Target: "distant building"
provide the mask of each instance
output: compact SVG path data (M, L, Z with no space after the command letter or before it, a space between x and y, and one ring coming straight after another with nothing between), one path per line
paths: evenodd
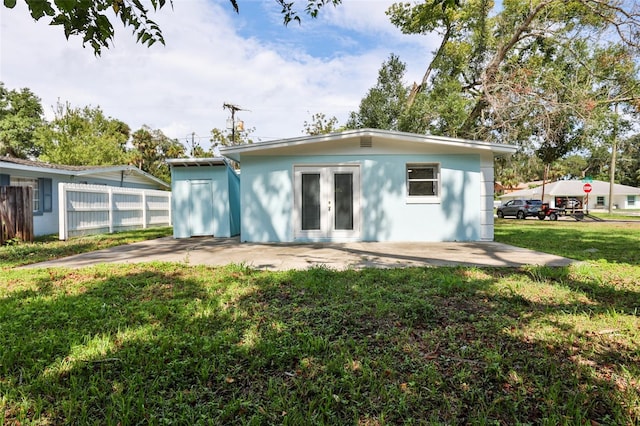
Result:
M609 198L610 186L609 182L594 180L590 182L591 190L588 194L584 192L584 188L585 182L578 180L561 180L556 182L546 183L544 190L544 197L543 202L549 203L550 207L567 207L572 204L577 200L582 208L588 207L590 210L607 208L609 204ZM616 209L640 209L640 188L633 187L619 184L614 184L613 191L613 203ZM542 199L542 185L532 188L519 190L505 194L499 197L502 203L514 199Z

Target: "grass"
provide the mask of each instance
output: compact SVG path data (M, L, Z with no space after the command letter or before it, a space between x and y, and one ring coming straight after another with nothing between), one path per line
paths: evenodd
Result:
M520 221L509 219L497 219L495 231L495 239L500 242L584 261L596 261L640 265L640 221L616 222L590 222L584 221L578 222L571 220L555 221L531 219L524 221Z
M220 268L161 263L68 269L2 270L0 285L0 424L349 424L640 424L640 268L630 246L615 242L596 252L586 250L622 237L637 250L640 229L572 224L514 220L498 222L495 239L527 246L545 238L564 242L562 250L586 262L567 268L418 268L387 270L337 271L317 267L308 271L260 272L238 264Z
M51 260L76 254L88 252L130 243L173 235L171 226L163 228L152 228L108 234L97 235L75 238L65 241L59 241L57 235L51 235L37 238L33 243L14 242L5 246L0 246L0 269L3 269Z

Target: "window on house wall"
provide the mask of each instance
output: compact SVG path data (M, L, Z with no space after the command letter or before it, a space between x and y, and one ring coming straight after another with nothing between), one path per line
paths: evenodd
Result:
M48 178L34 178L14 176L10 176L9 184L12 186L28 186L32 188L33 194L33 212L36 214L41 214L44 212L52 212L52 180Z
M406 165L407 196L409 200L421 201L436 200L440 197L440 168L439 164L418 163L411 163Z
M32 187L32 196L33 194L32 203L33 211L37 213L40 209L40 198L38 180L37 178L27 178L23 177L11 176L10 181L11 186Z
M605 205L605 197L603 196L597 196L596 201L596 206L600 207L604 207Z
M636 196L634 195L628 195L627 198L627 203L628 207L633 207L637 204L635 202L636 200Z

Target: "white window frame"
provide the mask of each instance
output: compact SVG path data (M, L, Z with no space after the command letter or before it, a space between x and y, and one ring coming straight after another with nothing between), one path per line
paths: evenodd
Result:
M33 212L40 212L41 204L40 196L39 183L38 178L15 176L11 175L10 178L10 186L31 187L33 192L32 207L33 205Z
M409 204L433 204L441 202L441 163L431 163L406 163L405 168L405 180L406 202ZM409 171L413 168L431 168L435 169L435 179L421 179L418 181L431 181L435 182L436 194L434 195L409 195L409 187L410 181L417 181L419 180L409 178Z
M627 206L630 207L635 207L636 205L636 196L634 195L627 195Z

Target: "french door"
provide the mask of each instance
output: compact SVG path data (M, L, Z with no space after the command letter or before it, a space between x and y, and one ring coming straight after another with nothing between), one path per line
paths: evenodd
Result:
M295 238L325 241L357 238L360 234L360 170L358 166L300 166L294 168L294 187L295 191L294 204Z

